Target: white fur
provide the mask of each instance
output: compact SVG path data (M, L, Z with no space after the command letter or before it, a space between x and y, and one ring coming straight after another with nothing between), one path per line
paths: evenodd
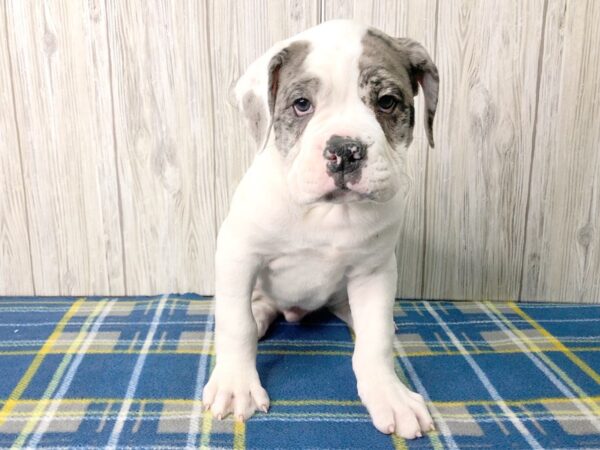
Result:
M304 64L323 83L314 114L298 143L284 157L275 146L272 131L263 152L259 152L235 193L230 211L219 232L216 260L216 367L204 391L203 402L218 418L233 412L236 418L247 419L258 409L267 411L269 400L256 371L257 341L279 310L290 320L300 319L304 312L328 306L352 325L357 336L353 362L359 395L372 416L374 425L383 432L414 439L434 426L421 396L409 391L395 376L393 360L394 329L392 312L397 278L394 249L398 237L401 208L399 186L404 167L404 149L392 149L372 112L362 103L357 92L358 60L362 51L361 38L365 31L364 27L348 21L333 21L318 26L276 45L251 65L236 87L238 100L251 90L267 104L267 66L272 56L296 39L309 40L314 46ZM370 143L367 167L363 167L361 180L350 187L354 192L339 204L315 201L334 188L331 177L326 174L322 155L325 142L332 134L356 136ZM357 201L361 194L369 194L373 200Z

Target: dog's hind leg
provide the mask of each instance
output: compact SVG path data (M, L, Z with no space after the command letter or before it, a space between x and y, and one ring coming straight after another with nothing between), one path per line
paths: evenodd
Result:
M327 307L331 313L347 324L350 328L354 328L349 304L348 297L346 290L338 292L332 296L330 303Z
M261 339L265 334L271 324L276 318L278 316L279 312L274 302L265 295L260 288L259 283L257 283L252 295L251 307L254 318L257 325L258 339Z

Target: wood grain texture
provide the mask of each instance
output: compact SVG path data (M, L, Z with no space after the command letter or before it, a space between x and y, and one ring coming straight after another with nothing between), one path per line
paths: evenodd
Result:
M424 297L459 299L516 299L519 291L524 235L528 178L531 156L539 53L543 20L543 0L512 3L500 0L480 2L453 1L439 1L436 63L440 72L440 101L438 111L437 148L429 153L427 184L427 205Z
M593 0L530 0L526 2L451 0L60 0L50 1L0 0L0 294L76 295L141 294L190 291L213 294L215 232L228 211L230 198L256 152L231 91L244 69L274 43L327 19L352 18L375 26L392 35L412 37L428 49L441 72L440 101L434 127L436 149L428 149L422 126L422 97L417 97L415 139L407 154L407 185L400 244L398 296L420 298L549 300L567 302L600 302L600 28L600 2Z
M71 2L8 1L7 6L7 33L12 65L17 120L20 137L31 238L31 255L37 295L59 294L66 295L123 293L124 289L121 240L113 147L112 124L104 7L101 1Z
M402 214L403 218L399 243L397 248L398 272L398 281L397 296L405 298L418 298L422 297L425 205L425 187L427 154L429 150L423 127L423 101L420 94L415 101L415 112L416 122L413 142L406 155L407 169L409 184L405 187L406 193ZM435 61L436 0L430 0L417 2L405 0L399 1L324 0L324 20L343 18L353 19L377 27L392 36L412 38L423 44Z
M109 1L107 5L109 19L108 24L112 71L116 143L123 210L123 227L126 258L127 293L131 295L164 292L193 292L212 293L214 273L213 266L215 234L213 116L209 58L206 2L190 1L139 1Z
M26 206L24 192L23 178L16 120L14 113L14 105L7 37L5 26L6 16L5 2L0 2L0 106L0 163L0 295L8 295L31 294L35 293L32 275Z
M214 103L214 126L215 140L214 145L217 183L215 187L217 224L220 224L228 212L230 200L239 181L251 163L256 152L255 147L241 115L237 108L233 94L233 89L237 80L251 63L277 42L317 24L318 20L318 2L314 0L252 0L240 2L233 0L211 0L209 4L210 12L209 22L213 79L212 88Z
M537 128L532 176L523 280L523 300L546 300L573 302L600 302L600 34L597 27L600 22L600 2L593 0L581 1L549 1L544 40L543 67L540 84Z

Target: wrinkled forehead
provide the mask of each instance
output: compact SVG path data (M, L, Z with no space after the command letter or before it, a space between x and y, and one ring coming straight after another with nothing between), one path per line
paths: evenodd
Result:
M310 53L306 56L304 68L322 81L324 87L334 88L352 81L356 84L358 78L359 62L363 50L362 45L362 38L365 34L365 29L356 28L348 31L345 35L337 32L326 35L323 32L315 36L310 39L311 47Z
M294 78L315 78L319 80L322 93L333 93L337 92L341 95L348 95L348 89L367 86L372 89L379 88L392 84L400 89L403 95L407 100L412 99L416 86L411 86L411 80L406 69L408 63L402 53L398 51L398 45L391 37L377 30L366 27L358 27L354 26L344 29L323 30L315 29L315 33L304 38L309 45L305 47L306 53L297 56L302 59L302 64L295 67L297 71Z

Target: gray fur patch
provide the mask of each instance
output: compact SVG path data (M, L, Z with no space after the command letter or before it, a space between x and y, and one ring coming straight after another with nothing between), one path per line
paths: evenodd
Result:
M425 126L430 143L433 147L432 127L437 99L437 70L420 44L410 39L395 39L371 27L362 38L363 52L359 60L359 91L362 101L373 110L389 142L394 146L402 142L409 145L412 140L414 124L414 105L413 98L418 92L418 85L422 82L423 74L430 75L435 82L435 96L430 93L425 92L426 102L426 119ZM400 101L391 113L380 112L377 107L377 100L384 95L392 95Z
M396 146L402 142L409 144L412 140L412 132L414 124L413 89L411 79L407 70L408 61L388 36L374 29L369 29L362 39L363 52L359 60L359 93L364 103L372 109L383 130L386 137L392 146ZM393 111L389 113L380 112L377 106L378 99L385 95L394 95L399 101Z
M425 49L420 43L408 38L399 38L395 40L406 53L410 63L410 73L415 95L417 94L417 83L420 84L425 98L425 109L424 114L426 134L431 147L434 147L433 130L433 123L435 114L437 107L439 83L439 76L437 68L433 62Z
M251 90L242 98L242 107L252 135L258 147L262 145L265 136L267 125L267 116L262 102L259 97L255 95Z
M308 99L315 107L316 97L321 81L306 72L303 67L303 63L310 51L310 43L306 41L297 41L292 43L273 57L269 66L269 105L271 110L276 146L283 154L287 154L300 137L313 114L309 114L298 117L295 113L293 107L294 100L302 97Z

